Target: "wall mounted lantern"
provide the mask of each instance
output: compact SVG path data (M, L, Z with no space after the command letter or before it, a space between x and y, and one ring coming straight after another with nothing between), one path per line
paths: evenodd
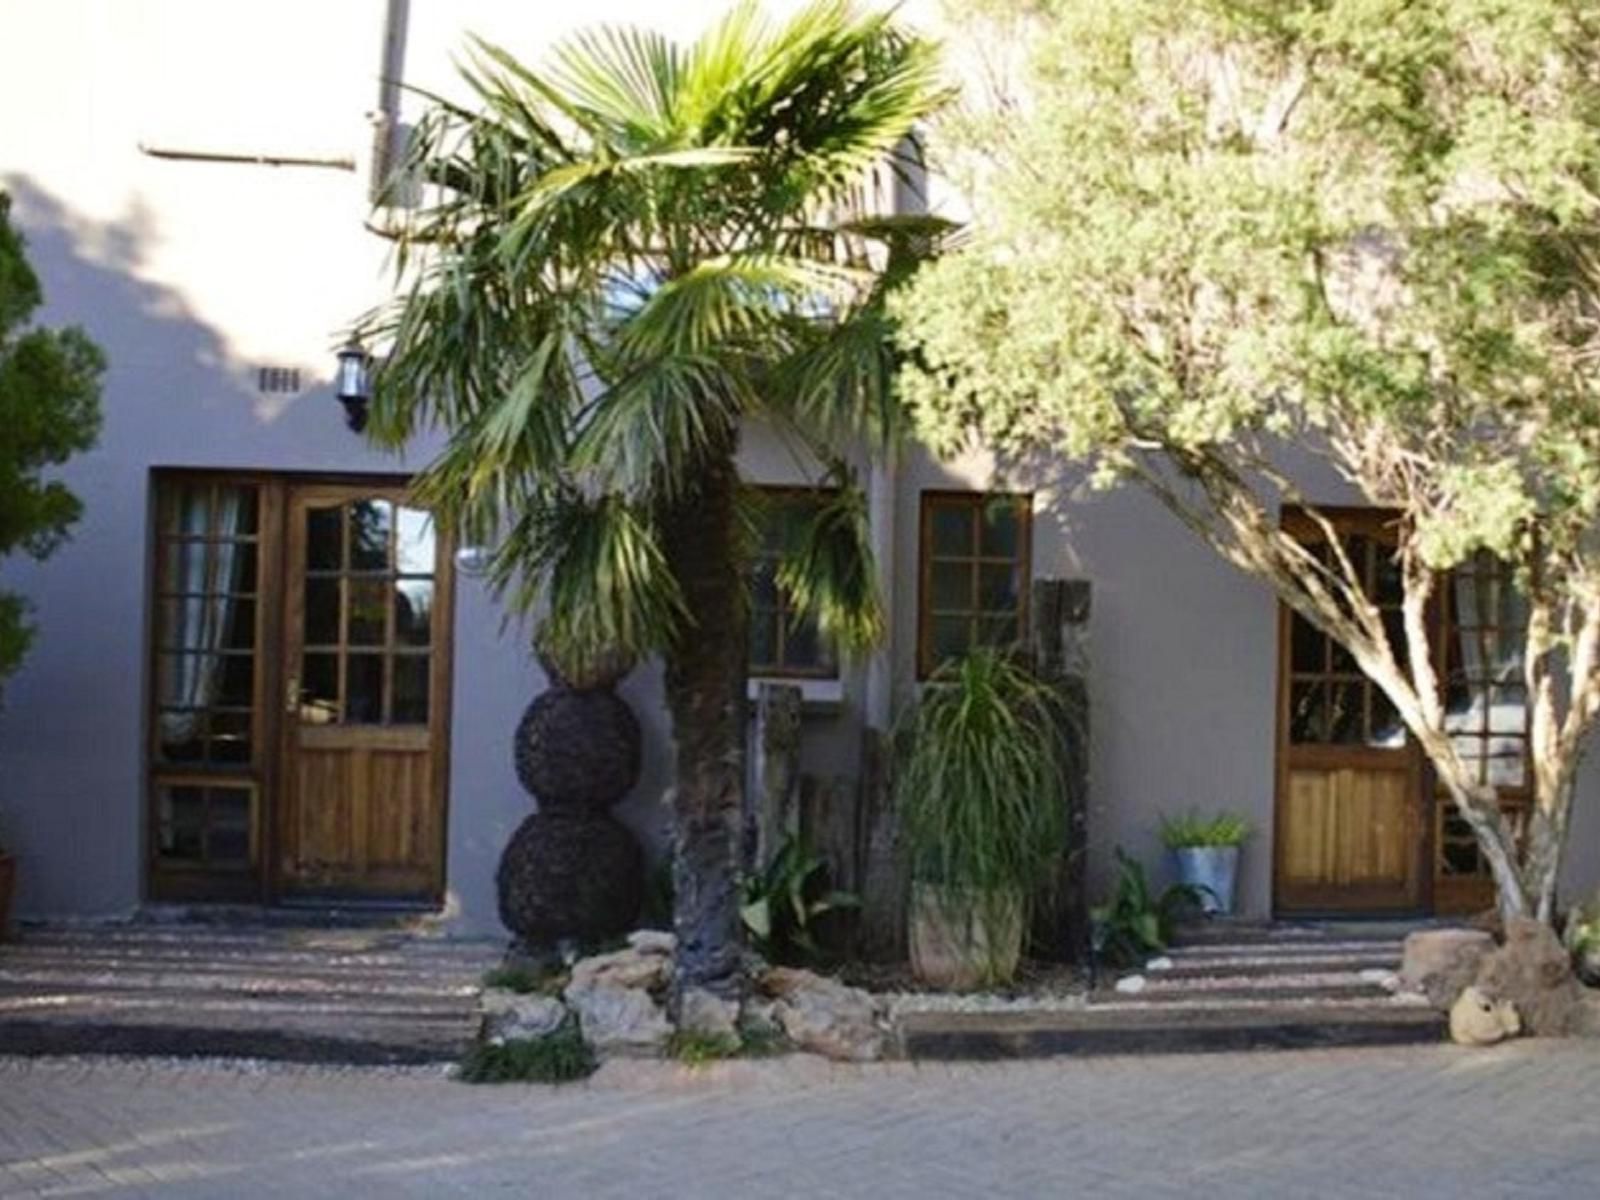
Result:
M358 341L353 338L337 352L337 367L335 379L336 395L345 409L347 426L353 431L360 432L365 428L368 418L368 407L371 396L371 375L372 357Z

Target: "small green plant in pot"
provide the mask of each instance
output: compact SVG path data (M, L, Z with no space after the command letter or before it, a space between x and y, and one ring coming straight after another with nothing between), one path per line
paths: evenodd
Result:
M1015 973L1030 911L1052 887L1066 834L1065 746L1060 698L1012 653L981 647L939 669L901 724L902 756L896 790L913 882L909 934L913 970L925 981L954 990L1008 981Z
M1162 817L1160 837L1174 858L1180 882L1198 890L1203 911L1209 915L1227 915L1233 913L1240 848L1251 832L1249 822L1242 815L1224 811L1208 817L1191 810L1187 813Z
M1148 954L1161 954L1169 945L1176 922L1185 913L1199 906L1205 894L1199 887L1182 882L1173 884L1158 894L1151 887L1142 864L1131 857L1119 846L1114 850L1118 866L1118 877L1112 896L1106 903L1090 910L1095 958L1109 965L1123 967L1139 965Z

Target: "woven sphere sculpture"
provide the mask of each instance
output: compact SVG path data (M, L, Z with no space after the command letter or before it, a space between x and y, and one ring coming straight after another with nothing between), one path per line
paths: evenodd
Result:
M640 776L641 731L631 708L611 691L555 687L536 697L523 714L514 738L514 762L519 781L539 801L542 808L579 807L602 813L625 796Z
M496 875L500 916L503 924L526 943L547 944L563 939L596 940L624 933L634 927L642 904L644 885L643 853L631 832L610 817L584 811L551 810L532 813L517 829L503 853Z

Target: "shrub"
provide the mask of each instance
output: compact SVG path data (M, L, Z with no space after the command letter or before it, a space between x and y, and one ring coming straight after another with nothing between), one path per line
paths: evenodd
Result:
M598 1062L593 1051L583 1039L576 1020L570 1019L554 1032L538 1038L508 1040L502 1043L479 1041L470 1049L459 1067L458 1078L463 1082L475 1084L487 1083L528 1082L556 1084L571 1082L588 1077L598 1068Z

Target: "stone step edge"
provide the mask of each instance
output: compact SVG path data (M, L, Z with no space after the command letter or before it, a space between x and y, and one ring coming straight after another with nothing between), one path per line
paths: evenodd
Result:
M206 1058L274 1061L337 1066L413 1066L455 1063L471 1042L471 1036L423 1040L403 1037L355 1037L265 1029L214 1028L192 1025L160 1025L82 1021L35 1021L0 1019L0 1056L41 1057L122 1056L156 1058Z
M1165 1006L1134 1011L1049 1014L1053 1018L1077 1018L1014 1023L981 1019L1010 1014L909 1014L898 1023L896 1034L899 1054L913 1061L965 1060L1320 1049L1438 1043L1447 1036L1447 1020L1431 1010L1398 1009L1394 1012L1331 1014L1322 1009L1293 1014L1215 1010L1209 1013L1185 1013L1177 1021ZM979 1020L956 1022L928 1019L958 1015Z
M1313 954L1347 954L1364 957L1376 954L1392 954L1398 959L1403 953L1404 943L1400 941L1371 940L1365 941L1300 942L1289 944L1258 944L1230 942L1170 946L1163 956L1175 959L1229 957L1272 958Z

